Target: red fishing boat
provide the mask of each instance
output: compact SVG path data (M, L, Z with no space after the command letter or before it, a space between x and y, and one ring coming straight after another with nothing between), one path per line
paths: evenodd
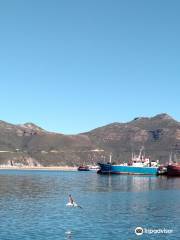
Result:
M79 171L90 171L90 170L88 166L82 166L84 165L80 166L76 169Z
M166 174L169 176L179 176L180 178L180 163L173 163L175 164L170 164L167 166L167 170Z
M171 152L169 158L169 162L167 166L166 167L167 171L166 169L166 175L169 176L180 176L180 163L177 158L176 153L175 151L175 153Z

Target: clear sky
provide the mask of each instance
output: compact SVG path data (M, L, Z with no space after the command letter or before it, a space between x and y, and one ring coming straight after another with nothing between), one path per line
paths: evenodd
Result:
M28 1L20 0L0 0L0 119L13 123L33 122L48 130L71 134L87 131L99 126L115 122L122 122L129 121L138 116L151 116L165 112L180 121L180 0L153 0L149 1L141 0L32 0Z

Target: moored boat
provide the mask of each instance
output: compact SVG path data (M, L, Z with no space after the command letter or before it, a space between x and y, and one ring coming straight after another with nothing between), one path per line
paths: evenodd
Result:
M166 175L169 176L180 176L180 163L178 159L177 158L176 153L171 152L169 156L169 161L166 167Z
M180 178L180 163L175 163L173 164L169 164L167 167L167 173L166 171L167 176L179 176Z
M100 171L99 169L98 173L103 174L134 174L151 175L158 175L160 172L158 167L140 166L139 167L135 166L118 165L114 165L110 163L105 164L101 163L99 163L100 167Z
M98 165L88 165L90 171L98 171L100 168Z
M89 167L87 166L80 166L76 169L79 171L90 171Z
M143 148L141 148L138 157L137 157L133 155L132 156L131 162L127 163L117 164L112 164L111 161L111 154L110 157L110 162L108 163L99 163L100 169L98 172L100 174L133 174L152 175L156 175L161 174L159 167L159 161L149 161L151 160L142 155Z

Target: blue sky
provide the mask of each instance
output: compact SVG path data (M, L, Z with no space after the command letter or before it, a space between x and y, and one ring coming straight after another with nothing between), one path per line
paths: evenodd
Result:
M138 116L152 116L164 111L180 121L180 112L179 108L180 102L180 22L180 1L154 0L149 1L139 0L75 0L33 0L29 1L19 0L8 0L0 2L0 119L13 123L33 122L48 130L71 134L87 131L99 126L114 122L122 122L129 121Z

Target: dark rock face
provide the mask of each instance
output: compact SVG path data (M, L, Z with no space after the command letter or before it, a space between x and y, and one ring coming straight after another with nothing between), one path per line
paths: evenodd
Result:
M153 159L159 159L162 163L168 161L170 152L172 151L176 154L177 158L180 157L180 123L176 121L167 114L160 114L151 118L139 117L128 123L115 123L92 130L92 131L76 135L66 135L48 132L32 123L28 123L21 125L15 125L0 121L0 164L19 165L27 165L36 166L40 165L45 166L72 165L77 165L85 163L95 163L101 161L108 161L110 153L112 153L114 162L127 162L131 157L132 152L137 153L142 145L145 147L146 155L151 157Z

